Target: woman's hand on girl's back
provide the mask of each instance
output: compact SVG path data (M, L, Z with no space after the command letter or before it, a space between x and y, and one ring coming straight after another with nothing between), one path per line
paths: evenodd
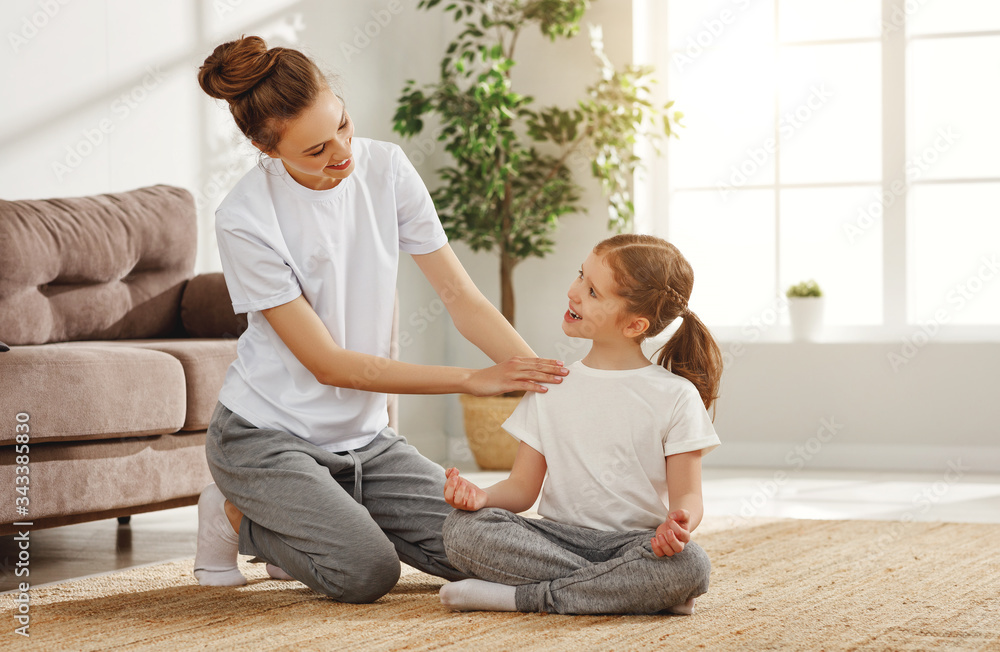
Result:
M473 372L466 382L466 391L476 396L489 396L516 391L529 391L544 392L548 389L540 383L561 383L563 377L569 373L560 360L515 356L500 364Z
M457 509L468 511L477 511L486 506L488 497L485 491L466 479L460 477L458 468L451 467L446 472L447 479L444 489L444 497L447 503Z
M689 524L690 516L688 510L681 509L670 513L666 521L657 528L655 535L651 542L653 553L660 557L667 556L669 557L681 552L686 544L690 539Z

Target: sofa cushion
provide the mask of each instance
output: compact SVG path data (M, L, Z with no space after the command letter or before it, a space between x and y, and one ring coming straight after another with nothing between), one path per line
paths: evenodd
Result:
M60 199L7 201L0 202L0 339L12 346L89 339L120 339L164 337L180 334L180 301L184 285L193 273L196 250L197 218L192 194L182 188L160 185L126 192Z
M184 433L110 441L69 442L58 444L41 444L31 447L31 479L30 502L31 518L37 528L60 524L57 519L75 515L97 513L125 508L149 505L198 495L212 480L205 454L205 433ZM3 478L12 478L16 457L14 447L0 447L0 469L12 472ZM0 502L0 523L10 523L24 519L16 514L14 499ZM67 522L82 520L76 517Z
M65 343L36 346L19 346L0 357L0 395L10 418L21 411L29 415L31 442L120 438L124 436L156 435L178 431L185 423L186 401L184 370L177 358L164 352L142 348L109 346L97 343ZM0 445L14 444L15 432L12 428L0 428Z
M237 339L167 339L163 340L138 340L95 342L89 344L153 350L167 354L177 359L183 367L186 392L186 415L182 430L194 431L207 429L229 366L237 358Z
M181 321L188 336L199 338L238 338L248 327L247 315L243 313L238 315L234 313L224 275L220 272L197 275L188 282L183 293L181 305Z

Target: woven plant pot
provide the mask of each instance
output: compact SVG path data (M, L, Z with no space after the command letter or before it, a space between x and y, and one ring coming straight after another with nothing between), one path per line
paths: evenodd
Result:
M465 430L469 446L480 469L487 470L508 470L512 468L519 442L501 428L502 423L508 418L520 401L520 397L477 397L469 395L461 395L460 400L463 407Z

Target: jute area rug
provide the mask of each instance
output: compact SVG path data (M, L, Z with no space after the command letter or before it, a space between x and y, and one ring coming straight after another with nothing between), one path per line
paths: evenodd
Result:
M619 650L656 648L730 650L1000 650L1000 525L771 519L729 523L706 520L694 536L713 560L710 592L698 599L694 616L569 616L509 613L455 613L441 607L436 593L444 581L407 567L396 589L372 605L347 605L325 599L299 583L270 580L261 565L241 564L250 584L240 588L201 588L193 580L191 559L32 589L30 639L15 635L10 595L3 596L3 648L48 650L161 649L308 650L431 649L510 650Z

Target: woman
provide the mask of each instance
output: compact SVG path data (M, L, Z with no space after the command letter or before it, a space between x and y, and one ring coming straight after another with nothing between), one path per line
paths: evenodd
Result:
M203 585L238 585L246 582L236 565L237 551L267 562L270 576L297 579L319 592L344 602L371 602L390 590L399 578L399 560L448 580L466 577L449 564L441 542L442 523L452 509L443 501L444 471L387 427L386 393L492 395L515 390L542 391L568 373L559 361L538 359L497 310L479 292L451 250L425 185L397 145L353 137L354 127L346 108L313 62L295 49L268 48L261 38L252 36L219 45L199 69L199 85L212 97L227 100L238 127L263 154L260 165L245 174L216 211L216 230L223 269L235 311L248 314L248 328L238 342L238 359L230 366L208 431L206 452L215 483L199 499L199 540L194 573ZM399 251L410 253L446 306L459 332L499 364L482 370L408 364L388 359Z

